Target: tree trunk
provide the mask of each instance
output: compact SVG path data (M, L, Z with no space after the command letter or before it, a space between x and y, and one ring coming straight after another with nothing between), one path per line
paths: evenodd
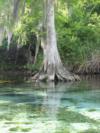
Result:
M9 52L10 46L10 45L13 33L11 31L7 31L7 35L8 41L7 49Z
M62 80L69 80L67 81L77 80L79 79L78 76L73 75L65 69L61 61L57 46L57 42L56 35L55 26L54 9L54 0L47 0L46 3L47 4L46 9L46 35L43 36L41 44L43 49L44 57L43 65L41 71L36 75L35 76L36 79L42 80L47 79L51 81L54 81L55 79Z

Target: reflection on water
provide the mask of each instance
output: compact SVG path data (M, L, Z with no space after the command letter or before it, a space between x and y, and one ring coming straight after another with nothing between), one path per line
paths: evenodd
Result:
M99 80L95 80L91 79L93 80L85 80L80 82L70 83L61 83L55 86L51 83L52 84L42 84L34 85L33 83L13 84L0 84L0 133L26 133L24 132L31 133L100 133L100 84Z

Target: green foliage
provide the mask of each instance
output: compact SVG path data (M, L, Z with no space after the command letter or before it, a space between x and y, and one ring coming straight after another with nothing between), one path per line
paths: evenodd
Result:
M43 57L41 52L39 52L37 59L37 60L36 64L27 64L23 67L26 69L28 69L32 71L33 72L35 72L39 70L43 60Z
M61 58L62 58L64 63L73 65L78 64L80 64L91 58L92 53L96 53L93 51L100 50L100 1L98 0L94 0L66 0L68 1L63 0L61 1L59 0L57 4L56 5L55 11L56 21L56 29L57 33L58 47L60 52ZM23 2L20 3L19 12L18 12L20 17L16 24L14 29L13 27L13 33L15 38L15 42L20 45L31 44L33 43L33 38L34 34L42 34L44 33L39 33L39 25L43 20L43 1L37 0L38 1L32 0L26 0L25 7L25 11L22 15L22 8ZM0 11L2 11L0 14L0 24L1 26L12 27L12 23L11 22L12 18L11 14L13 13L11 9L11 7L13 4L13 0L11 0L11 2L8 1L10 0L1 0L0 3ZM6 47L6 39L3 43L3 47ZM41 60L37 62L41 62L42 57L38 59ZM33 65L31 69L35 69ZM42 56L41 54L38 56ZM30 69L30 66L26 66L29 67ZM36 67L37 69L37 64Z
M99 5L98 1L95 1L95 2L91 0L91 2L85 1L85 2L80 0L78 1L73 1L68 3L68 14L70 14L70 16L65 15L67 16L66 17L62 14L59 15L59 12L56 16L56 24L58 41L58 45L61 56L64 62L66 63L66 62L70 64L79 64L89 59L94 51L97 49L100 49L99 45L100 39L100 20L99 9ZM87 4L85 3L88 3L88 7L92 5L93 6L91 9L87 10ZM70 12L70 7L71 9L71 15ZM96 9L97 7L97 11Z

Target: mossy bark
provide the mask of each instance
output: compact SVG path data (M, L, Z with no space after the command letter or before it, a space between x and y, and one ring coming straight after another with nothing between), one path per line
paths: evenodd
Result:
M36 74L34 78L39 80L43 80L46 79L52 81L57 80L55 79L60 80L64 81L62 80L71 81L78 80L79 78L79 77L75 75L70 73L70 72L65 69L63 65L58 51L57 44L56 34L55 27L54 9L54 0L47 0L46 3L47 7L46 5L46 33L45 37L42 38L42 43L41 43L42 45L44 57L43 65L41 71L37 74Z

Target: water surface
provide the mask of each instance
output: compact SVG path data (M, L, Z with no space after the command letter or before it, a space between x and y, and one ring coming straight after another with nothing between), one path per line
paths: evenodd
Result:
M83 81L72 83L60 83L55 86L53 83L43 84L44 83L39 84L29 83L6 83L0 84L0 133L26 133L24 132L31 133L100 133L100 78L98 79L84 79Z

